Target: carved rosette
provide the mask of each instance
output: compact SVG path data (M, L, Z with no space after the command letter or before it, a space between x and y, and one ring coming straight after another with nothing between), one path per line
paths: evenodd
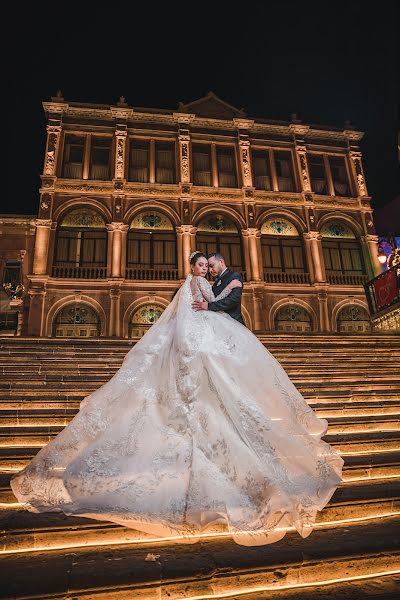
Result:
M306 153L306 147L302 145L296 145L296 149L300 168L302 184L302 188L304 192L311 192L311 186Z
M126 136L126 131L116 131L116 142L115 149L116 147L115 162L115 179L124 179L124 173L125 158Z
M240 141L239 145L240 147L240 154L242 170L243 182L244 187L252 187L253 183L252 182L252 176L250 162L250 145L248 141Z
M61 126L47 126L48 136L47 141L47 145L45 158L44 175L55 175L57 155L59 145L59 141L61 132Z
M180 155L180 161L181 183L190 183L190 173L189 150L190 136L186 135L179 135Z
M362 166L361 157L361 152L357 152L353 151L354 152L350 152L351 161L353 166L353 170L355 174L355 177L357 182L359 194L361 196L366 196L368 195L366 187L365 179Z

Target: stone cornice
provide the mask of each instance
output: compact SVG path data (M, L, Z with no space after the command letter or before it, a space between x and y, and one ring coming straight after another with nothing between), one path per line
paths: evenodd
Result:
M102 105L84 105L49 102L43 102L44 110L49 113L54 112L62 113L76 119L89 117L100 120L108 120L118 118L128 119L128 125L133 127L137 123L151 123L163 125L168 124L172 126L181 123L189 124L195 127L219 130L234 130L246 128L249 133L267 133L290 136L297 135L307 135L308 138L320 139L360 141L365 133L359 131L347 130L320 129L316 126L305 124L281 123L273 122L269 123L250 119L223 119L200 117L193 114L174 112L169 113L163 112L146 112L130 107L121 107Z

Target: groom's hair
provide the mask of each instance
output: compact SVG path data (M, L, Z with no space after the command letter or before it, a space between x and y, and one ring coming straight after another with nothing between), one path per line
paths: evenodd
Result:
M210 254L209 253L208 258L214 257L218 260L223 260L225 263L225 259L223 255L217 252L214 252Z

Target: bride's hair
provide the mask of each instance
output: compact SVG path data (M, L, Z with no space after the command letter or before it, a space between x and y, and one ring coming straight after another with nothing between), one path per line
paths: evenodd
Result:
M196 251L192 253L191 253L189 257L189 261L192 266L194 266L199 258L202 257L206 258L207 261L207 257L200 251Z

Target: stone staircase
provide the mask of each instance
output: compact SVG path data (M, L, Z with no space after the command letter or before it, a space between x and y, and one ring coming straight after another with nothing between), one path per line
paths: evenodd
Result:
M267 546L245 547L234 543L222 526L216 527L194 544L185 544L181 539L157 539L115 524L53 513L35 514L26 511L16 502L9 485L10 475L19 470L74 417L83 398L105 382L115 373L134 340L74 340L18 338L0 338L0 598L27 599L143 600L227 598L242 600L279 599L302 600L351 598L395 599L400 594L400 336L308 336L273 335L260 338L283 365L290 377L316 413L329 421L329 429L324 439L338 449L345 461L344 480L318 518L314 532L305 540L292 530L279 542Z

